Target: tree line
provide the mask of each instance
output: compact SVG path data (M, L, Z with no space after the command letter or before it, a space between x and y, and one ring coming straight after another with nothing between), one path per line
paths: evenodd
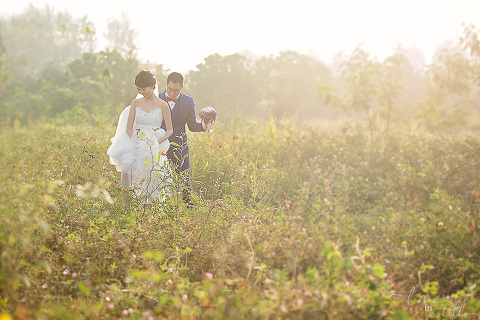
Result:
M464 25L464 34L456 43L438 49L432 64L426 66L416 52L399 47L393 50L391 55L381 60L362 49L360 45L350 54L341 54L328 66L315 58L293 51L285 51L275 55L250 58L239 53L224 56L214 53L184 75L186 80L184 93L194 95L197 107L214 106L222 115L222 119L257 119L271 116L277 119L296 119L302 121L348 117L354 122L361 118L365 119L365 129L372 133L386 132L394 121L420 120L421 125L433 128L475 125L472 121L479 112L478 93L480 62L480 46L476 29L471 25ZM132 27L126 15L109 21L106 36L107 44L104 50L96 51L96 28L86 17L76 18L65 12L58 12L48 6L42 9L31 6L21 14L0 18L0 117L2 126L22 125L43 119L63 119L68 122L89 122L96 123L115 122L119 113L137 94L132 80L139 69L146 68L156 72L160 88L164 88L166 76L170 71L160 64L145 64L138 60L135 45L136 32Z

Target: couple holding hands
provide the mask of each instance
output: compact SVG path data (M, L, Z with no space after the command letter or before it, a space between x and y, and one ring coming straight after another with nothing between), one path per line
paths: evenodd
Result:
M194 99L182 93L184 79L180 73L174 72L167 76L166 90L158 94L157 82L153 73L147 70L142 70L135 76L135 83L138 94L131 104L124 109L120 116L115 136L111 139L112 143L107 152L110 158L110 163L116 166L117 171L121 172L121 185L123 189L134 187L136 196L142 196L145 203L163 201L169 192L173 170L181 176L184 185L183 192L183 199L187 204L191 205L189 196L191 191L189 146L186 131L186 124L191 132L211 132L212 124L218 115L213 108L205 108L199 113L204 122L200 123L196 119Z

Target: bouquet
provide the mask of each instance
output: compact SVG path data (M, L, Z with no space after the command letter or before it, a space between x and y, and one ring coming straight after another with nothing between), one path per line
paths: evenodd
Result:
M203 121L204 123L209 124L214 122L217 118L218 114L214 108L210 107L205 107L200 111L199 116Z
M200 111L199 116L203 121L205 124L205 129L209 134L211 131L212 124L217 118L218 114L214 108L210 107L205 107Z

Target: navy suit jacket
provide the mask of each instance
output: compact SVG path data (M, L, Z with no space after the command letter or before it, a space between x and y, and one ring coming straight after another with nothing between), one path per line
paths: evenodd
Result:
M172 145L167 153L168 158L178 165L180 170L182 172L190 167L188 144L187 145L188 138L186 134L186 125L188 125L189 130L193 132L203 132L205 131L201 123L197 122L196 117L194 99L187 95L180 93L178 102L171 111L171 116L173 129L173 133L168 140L180 146L180 148ZM165 91L159 94L159 96L162 100L166 100L166 92ZM173 150L179 148L181 152L174 155ZM163 121L161 127L166 130L165 122ZM177 162L184 158L183 163Z

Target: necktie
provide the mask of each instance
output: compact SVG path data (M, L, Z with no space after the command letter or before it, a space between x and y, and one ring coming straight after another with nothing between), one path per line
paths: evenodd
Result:
M166 99L167 102L172 101L176 104L178 103L178 99L171 98L167 96Z

